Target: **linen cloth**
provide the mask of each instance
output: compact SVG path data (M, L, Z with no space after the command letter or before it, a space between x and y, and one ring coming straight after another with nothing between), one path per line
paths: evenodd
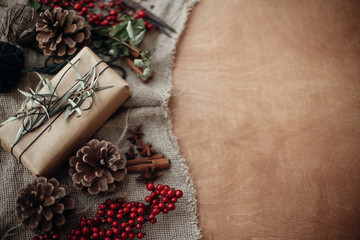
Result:
M196 213L196 193L184 159L180 154L176 138L172 133L172 127L168 107L168 102L171 95L172 83L172 72L174 56L176 45L183 30L189 13L197 0L151 0L140 2L148 9L153 5L152 12L176 29L177 33L172 33L171 39L155 30L149 33L140 47L145 50L150 49L153 54L153 65L156 76L146 84L142 83L131 69L121 60L117 63L125 67L128 75L126 79L132 91L132 96L97 132L93 138L110 141L117 144L121 152L126 152L131 144L126 139L128 135L127 131L142 123L142 129L145 134L144 141L153 143L153 148L165 155L171 162L171 168L159 179L155 183L166 184L177 189L183 190L184 194L183 198L177 203L175 211L168 214L159 214L157 224L145 224L142 231L146 233L145 239L200 239L201 235L198 225ZM114 199L122 196L126 201L137 201L144 202L144 198L148 195L145 184L136 181L137 175L128 175L120 192L103 197L85 195L73 187L71 179L67 172L68 164L65 164L55 177L62 183L69 187L70 194L76 201L76 213L67 219L67 225L60 231L63 240L69 232L70 228L79 227L79 220L82 215L89 217L95 216L99 204L109 198ZM11 154L0 148L0 240L7 231L19 224L15 214L15 204L18 190L24 187L26 183L34 178L28 170L19 163ZM19 108L23 98L16 89L9 93L0 95L0 122L4 121ZM42 67L44 56L25 48L26 67ZM19 227L11 231L6 239L31 239L35 234L31 231ZM32 72L24 75L17 88L27 91L29 87L33 87L38 83ZM2 14L6 6L17 3L25 3L25 0L0 0L0 15ZM86 209L85 213L80 212Z

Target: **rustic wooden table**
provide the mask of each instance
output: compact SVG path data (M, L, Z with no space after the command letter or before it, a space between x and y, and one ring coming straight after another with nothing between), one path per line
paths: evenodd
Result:
M203 0L193 10L185 32L178 47L174 72L174 96L170 102L175 134L178 138L182 154L186 157L198 194L198 215L204 239L360 239L360 33L360 1L348 0L300 0L296 1L280 0L235 0L229 1Z

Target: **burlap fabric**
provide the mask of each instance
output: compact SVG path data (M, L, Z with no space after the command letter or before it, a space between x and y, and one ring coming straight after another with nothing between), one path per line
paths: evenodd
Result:
M172 133L168 107L168 101L171 94L173 59L177 42L186 22L189 12L197 0L170 0L152 1L148 0L141 3L146 6L154 5L152 11L176 29L177 33L170 38L155 31L146 36L146 41L141 45L142 49L150 49L153 53L153 63L156 74L154 79L147 84L143 84L127 66L126 69L128 74L127 81L132 90L132 96L99 130L94 137L117 143L121 151L127 151L129 144L123 132L142 123L145 134L144 141L153 143L153 147L171 160L171 168L156 183L164 183L184 191L184 196L178 203L175 211L165 215L159 215L157 224L146 224L143 229L147 234L146 239L200 239L201 235L197 225L195 190L184 159L180 154L176 140ZM34 178L30 172L24 167L10 154L1 149L0 151L0 239L10 229L19 224L14 214L17 191ZM67 166L64 166L55 177L62 183L69 186L71 196L75 198L77 212L90 206L86 213L75 215L68 220L68 225L61 231L63 239L70 228L78 226L80 215L94 216L99 203L108 198L124 197L128 201L143 201L147 193L144 184L136 181L136 175L131 175L126 178L122 191L106 197L87 196L75 189L67 172ZM15 90L10 93L0 95L0 121L4 121L8 117L17 109L23 98ZM43 63L43 56L35 53L31 50L25 49L27 67L41 67ZM6 239L31 239L35 233L19 228L10 231L11 236ZM36 85L33 74L26 74L17 87L25 90ZM0 15L4 10L4 6L16 3L23 3L25 0L0 0ZM120 61L118 62L123 66L127 65Z

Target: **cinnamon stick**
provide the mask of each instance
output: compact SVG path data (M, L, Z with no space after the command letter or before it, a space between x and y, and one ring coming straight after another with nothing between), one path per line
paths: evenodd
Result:
M168 159L169 158L164 158L163 155L159 154L151 157L144 158L140 158L129 160L128 159L127 166L127 170L128 174L134 174L143 173L149 168L154 168L157 170L162 170L169 169L170 167L170 163Z

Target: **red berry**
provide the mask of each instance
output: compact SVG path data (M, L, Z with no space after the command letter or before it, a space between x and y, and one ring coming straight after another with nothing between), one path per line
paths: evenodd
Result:
M130 211L132 212L136 212L137 210L137 208L135 207L131 207Z
M90 228L86 226L84 227L83 227L81 231L83 233L81 234L88 235L90 232Z
M100 237L104 237L105 235L105 231L100 231L99 233Z
M112 203L111 205L110 203L110 208L112 209L116 209L117 208L117 204L116 203Z
M129 226L128 225L125 229L126 234L127 233L130 233L132 230L133 229Z
M144 234L140 232L138 234L137 232L137 237L138 239L142 239L144 236Z
M162 190L160 191L160 195L164 197L165 195L166 197L167 191L163 190Z
M112 231L110 230L106 230L105 234L107 235L105 236L110 236L108 237L112 236Z
M116 5L115 4L114 2L110 2L109 5L110 8L112 8Z
M136 218L137 216L137 214L133 212L134 213L130 213L130 218Z
M162 200L162 202L166 203L170 200L166 197L163 197Z
M146 27L150 30L154 28L154 25L153 25L149 23Z
M122 232L120 236L122 240L123 239L126 239L127 237L127 233L123 232Z
M160 213L160 209L158 207L154 207L152 210L152 214L157 215Z
M119 228L115 228L112 230L114 235L119 235L120 233L120 229Z
M80 224L81 228L82 227L86 225L86 221L81 221Z
M172 198L171 201L172 203L176 203L178 201L176 197Z
M108 217L106 220L107 222L111 224L112 222L113 224L113 218L112 217Z
M122 219L123 218L123 214L119 213L116 215L117 220L118 219Z
M148 183L146 187L149 191L153 191L155 188L154 184L152 183Z
M49 0L44 0L44 4L47 5L49 5Z
M150 203L152 200L153 199L149 196L146 196L145 199L146 202Z
M164 190L166 191L170 190L170 187L168 185L164 185ZM144 21L144 23L145 23L145 22Z
M121 238L117 237L116 236L115 240L121 240Z
M123 208L123 212L126 214L127 213L129 213L130 209L128 207L124 207L126 208Z
M122 222L120 225L122 229L123 228L124 229L127 225L127 223L126 222Z
M77 240L79 239L75 236L72 236L72 240Z
M100 218L96 216L93 218L94 223L95 221L97 224L100 220Z
M119 222L117 221L113 221L112 224L113 227L117 227L119 224Z
M173 198L175 195L175 190L172 189L167 192L167 195L169 198Z
M137 210L137 214L140 215L144 215L145 213L145 211L143 207L139 207Z
M156 187L157 190L161 191L163 189L163 185L162 184L158 184Z
M166 207L165 203L161 202L158 204L158 205L160 209L164 209Z
M106 208L106 204L102 203L103 204L100 204L99 208L103 210L107 209Z
M100 236L99 233L94 232L92 235L93 239L99 239Z
M138 216L136 220L138 224L141 224L145 222L145 220L143 216L139 216L139 218Z
M130 219L129 221L128 219L128 223L130 226L134 226L135 224L135 220L134 219Z
M135 234L133 233L129 233L128 236L129 239L134 239L135 238Z
M121 204L124 203L124 199L123 198L119 198L118 197L117 202Z
M111 240L111 238L109 237L105 237L104 240Z
M80 230L76 230L75 233L75 235L79 236L81 233L81 231Z
M98 227L92 227L91 230L93 233L98 233L99 231Z
M106 213L106 215L110 217L114 215L114 211L112 210L108 210Z
M86 7L84 7L80 10L85 13L88 11L88 8Z
M37 1L40 5L42 2L42 0L37 0ZM36 235L34 238L33 236L33 240L36 240L37 239Z
M100 9L103 9L104 8L104 4L102 3L101 3L98 5Z
M167 210L168 209L171 211L175 209L175 205L173 203L169 203L167 206Z
M149 217L150 220L155 218L155 215L154 214L150 214Z
M87 240L87 238L85 237L81 237L80 240Z
M139 231L140 230L142 229L142 225L141 224L137 224L136 227Z
M70 5L70 3L69 2L65 2L64 5L67 9Z
M77 3L74 5L74 10L79 11L83 8L82 7L81 4Z
M117 15L117 11L115 10L111 10L110 13L110 15L115 16Z
M150 195L151 198L156 198L158 195L157 196L156 192L152 192Z
M140 208L142 208L146 206L142 203L139 203L138 206Z
M146 11L144 10L142 10L138 12L138 16L141 18L145 18L146 16Z
M157 221L157 219L155 218L151 220L150 219L150 223L155 224Z
M108 221L106 220L108 219L105 218L101 219L101 221L102 223L106 223Z
M90 226L91 224L92 226L93 221L90 219L89 218L86 222L86 224Z
M175 193L176 198L181 198L183 196L183 192L180 190L176 190Z
M158 199L154 199L152 202L153 205L157 205L159 202L159 200Z

